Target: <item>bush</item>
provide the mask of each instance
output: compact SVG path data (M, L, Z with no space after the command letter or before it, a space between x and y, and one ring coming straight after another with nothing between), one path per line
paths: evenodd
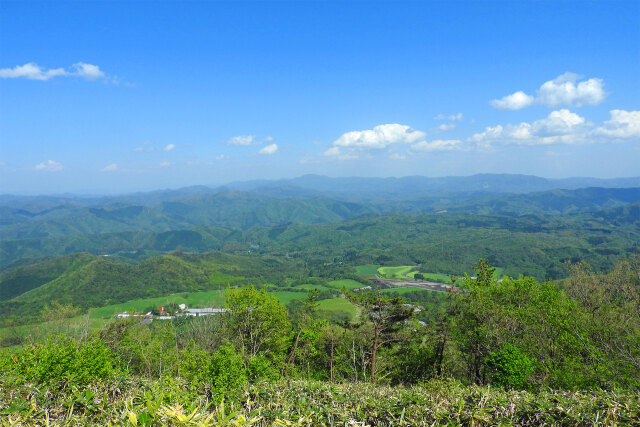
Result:
M242 357L236 353L233 347L227 342L220 347L211 357L211 362L208 369L209 377L214 388L212 394L214 401L218 403L225 399L233 400L239 398L247 381L246 371L245 371Z
M485 363L489 368L493 382L508 388L519 389L526 389L529 384L529 377L534 371L534 365L533 361L516 347L510 344L506 344L498 352L491 352L489 356L485 359Z
M261 381L266 381L273 382L280 379L280 371L274 366L270 360L263 356L255 356L248 361L247 368L247 375L250 382L255 383Z
M72 339L62 336L48 340L44 344L28 345L17 358L18 370L26 379L35 381L41 384L50 384L59 383L83 386L96 381L109 378L115 372L114 356L111 350L98 337L91 337L80 343Z

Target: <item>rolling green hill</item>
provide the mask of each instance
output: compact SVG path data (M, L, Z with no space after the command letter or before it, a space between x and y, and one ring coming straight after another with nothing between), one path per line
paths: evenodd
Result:
M16 288L18 273L22 272L23 283L36 283L36 279L47 280L41 272L43 263L32 264L28 270L25 266L9 270L1 276L0 287L14 295L21 292L18 296L0 302L0 310L3 314L0 324L6 324L12 321L20 323L37 317L45 305L53 303L68 304L83 309L108 305L140 298L154 297L180 292L199 291L252 284L261 285L268 283L287 283L296 278L306 277L300 261L273 258L267 256L257 257L232 255L218 252L191 255L176 252L152 258L138 265L131 265L111 260L107 257L84 254L74 257L75 261L68 263L68 268L52 280L24 292Z
M83 267L92 261L95 257L86 253L81 253L72 255L57 257L51 257L29 265L20 266L0 274L0 301L7 300L41 286L53 280L70 271L73 271Z

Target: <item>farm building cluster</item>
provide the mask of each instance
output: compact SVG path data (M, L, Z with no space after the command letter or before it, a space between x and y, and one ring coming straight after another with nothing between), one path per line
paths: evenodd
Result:
M197 317L221 314L229 310L225 308L215 308L211 307L199 308L189 308L184 304L180 304L175 307L170 308L163 306L158 306L157 308L146 313L134 312L125 312L116 314L114 317L119 318L139 317L143 319L154 320L152 319L161 320L170 320L179 317L188 316Z

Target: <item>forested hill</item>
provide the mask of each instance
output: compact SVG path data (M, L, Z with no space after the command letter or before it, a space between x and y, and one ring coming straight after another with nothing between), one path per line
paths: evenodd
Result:
M144 231L161 232L189 229L200 226L246 229L256 226L267 227L291 223L309 224L350 220L366 214L382 214L394 212L427 213L443 211L474 214L527 215L559 215L592 212L625 206L630 203L640 202L640 186L632 188L589 188L569 190L555 190L522 194L505 194L496 192L494 183L481 192L478 182L481 176L476 176L474 185L468 187L458 186L457 192L446 193L443 189L413 186L409 178L381 180L377 194L370 193L375 179L336 179L332 184L340 194L332 193L333 199L310 190L302 190L282 184L245 191L216 190L205 187L191 187L186 189L107 198L14 197L0 196L0 239L27 239L62 236ZM513 189L513 184L532 177L510 176L513 181L511 186L505 185L503 176L498 176L503 189ZM491 175L492 182L499 179ZM414 177L419 181L427 178Z
M84 309L128 301L132 299L165 295L180 292L189 292L216 289L224 289L229 285L239 286L252 284L261 286L267 283L282 283L304 277L304 266L299 260L283 259L266 256L257 257L243 256L214 252L194 255L176 252L148 259L139 265L132 265L107 257L84 254L54 258L10 270L0 275L0 310L3 314L0 325L13 318L24 321L38 317L45 305L53 303L68 304Z

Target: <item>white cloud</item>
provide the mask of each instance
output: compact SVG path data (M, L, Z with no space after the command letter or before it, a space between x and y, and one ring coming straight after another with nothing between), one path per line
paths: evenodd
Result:
M52 160L48 160L46 161L41 163L35 166L35 169L39 171L44 171L55 172L59 171L63 169L63 165L59 162Z
M444 132L453 130L457 127L455 123L445 123L440 125L435 128L436 130Z
M175 144L169 144L165 146L164 151L170 151L176 148Z
M518 110L528 106L532 105L534 101L534 97L526 94L522 91L518 91L510 95L508 95L498 100L492 100L491 105L495 108L503 110Z
M81 62L79 62L75 64L74 63L73 68L75 71L70 74L85 78L88 80L95 80L101 78L105 76L104 72L100 70L98 66Z
M560 134L570 134L581 128L586 123L585 119L577 114L573 113L566 109L561 109L550 113L547 118L535 121L532 126L534 135L545 136Z
M95 80L105 77L104 72L96 65L80 62L73 64L70 71L60 68L46 70L33 62L9 68L0 69L0 78L24 78L34 80L46 81L59 76L76 77L80 77L89 80Z
M559 76L555 79L544 83L538 91L537 103L548 106L571 105L581 106L586 105L596 105L601 103L606 96L603 86L603 79L593 78L577 83L581 76L571 73L566 73Z
M227 155L221 154L217 156L216 155L215 160L220 160L227 159L228 157Z
M406 155L397 153L392 153L390 157L395 160L404 160L408 157Z
M475 134L467 140L476 143L481 147L487 148L495 144L540 145L563 144L577 144L590 142L589 135L589 129L592 124L587 122L584 118L566 109L561 109L550 113L546 118L535 121L533 123L523 122L519 124L498 125L493 127L487 127L484 132Z
M543 83L537 91L536 96L532 96L520 91L515 92L500 99L491 101L491 105L497 109L510 110L518 110L531 105L542 105L550 107L565 106L587 106L598 105L605 99L607 94L604 90L604 84L603 79L595 78L579 81L582 77L576 74L567 72L550 81Z
M117 164L113 163L106 166L101 170L104 172L112 172L117 170L118 168Z
M259 144L259 142L254 135L240 135L242 136L237 136L230 138L227 142L228 145L247 146L258 144Z
M169 167L173 165L173 163L171 162L161 162L159 165L159 166L164 168L165 167Z
M340 147L334 146L326 150L323 154L326 156L337 156L341 155Z
M0 69L0 78L24 78L34 80L40 80L45 81L57 76L62 76L68 74L65 70L61 68L46 70L42 70L44 69L33 62L11 68Z
M275 138L268 136L262 139L257 138L255 135L240 135L231 138L227 141L227 145L236 146L246 146L259 145L264 143L268 143L272 142Z
M444 120L459 121L463 120L463 114L461 113L456 113L458 114L450 115L439 114L433 119L438 120Z
M331 157L340 160L352 160L364 157L371 157L366 152L369 150L376 150L383 149L396 144L411 144L424 140L426 133L413 129L408 126L399 124L385 124L376 126L372 130L353 131L345 133L332 143L332 145L324 152L324 156Z
M446 151L461 150L463 147L463 142L459 140L435 140L430 142L426 141L422 141L410 146L412 151L421 152Z
M275 144L271 144L264 147L257 153L265 155L270 155L274 154L278 151L278 147L277 144L273 143Z
M340 147L334 146L328 149L324 152L324 156L335 158L339 160L354 160L361 157L352 151L345 153L341 151Z
M384 148L390 145L401 143L413 143L423 139L427 135L423 132L411 129L409 126L397 124L386 124L375 126L372 130L354 131L348 132L339 137L333 144L334 147L348 147L368 149L377 149Z
M610 110L610 120L605 121L603 126L597 128L594 132L595 134L615 138L623 138L640 137L640 111Z

